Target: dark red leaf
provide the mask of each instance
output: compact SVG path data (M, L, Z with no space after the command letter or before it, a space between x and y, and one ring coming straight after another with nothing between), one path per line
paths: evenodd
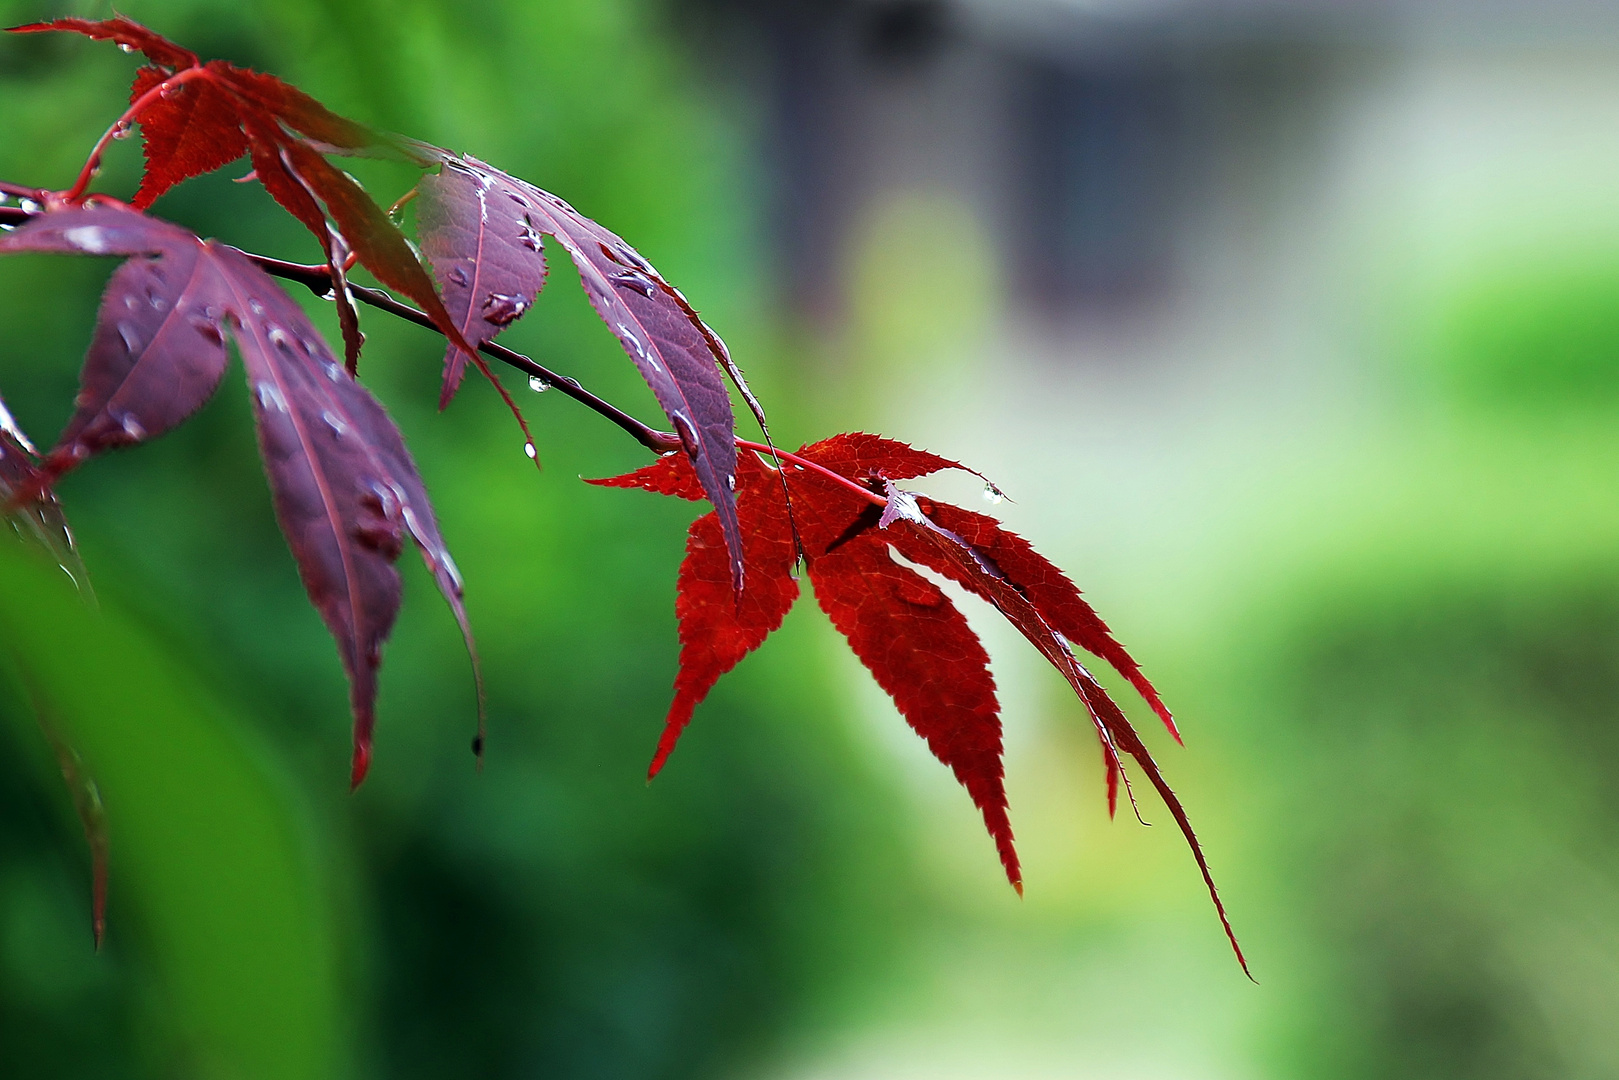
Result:
M1113 637L1109 628L1062 571L1038 554L1026 540L1002 528L994 519L950 505L921 498L917 500L928 517L964 540L996 566L1034 604L1048 623L1068 640L1109 663L1124 676L1152 708L1178 743L1181 738L1169 711L1156 690L1124 647Z
M447 315L427 273L396 226L354 180L325 162L324 152L402 152L403 144L331 112L314 99L274 77L215 60L202 65L196 56L125 18L98 22L71 18L22 30L71 30L143 50L160 66L139 69L130 98L135 106L167 80L173 68L197 69L134 111L133 119L141 125L147 166L133 204L144 209L176 183L218 168L250 152L256 174L273 197L315 235L328 259L350 372L356 368L362 337L345 278L345 262L350 251L382 282L412 298L458 347L466 344ZM337 230L327 224L328 211Z
M380 405L336 361L296 303L240 252L123 208L94 206L44 214L0 239L0 252L49 251L131 256L109 288L85 370L81 406L57 451L74 460L109 446L150 437L180 421L217 385L225 335L233 337L246 368L262 451L277 513L308 593L335 638L350 681L355 730L353 783L362 780L369 761L379 654L399 607L401 592L395 563L407 537L415 542L471 645L458 574L445 546L422 482L397 430Z
M779 626L800 591L791 571L797 555L780 510L780 490L777 478L751 454L739 455L737 498L747 563L753 569L748 588L739 596L733 589L725 543L716 514L705 514L692 525L678 580L676 609L682 648L675 697L647 777L651 779L660 771L698 705L721 676L733 668ZM633 486L695 500L704 496L687 458L675 454L628 476L593 482L608 486Z
M540 233L531 226L519 204L464 169L445 166L440 174L426 176L420 184L418 232L451 319L474 348L493 338L530 308L546 280L547 269ZM462 381L466 355L452 343L447 348L440 408L446 407Z
M935 585L894 561L876 529L877 509L859 495L788 462L791 491L817 601L933 753L955 773L981 811L1010 881L1021 890L1021 877L1006 811L997 700L985 653L962 616ZM792 575L796 549L780 477L750 452L739 455L737 502L751 578L740 598L729 589L718 519L712 512L693 523L680 573L676 607L682 645L676 693L650 772L659 771L696 707L718 679L778 627L799 591ZM701 494L695 473L685 456L670 456L626 476L595 482L606 486L633 487L695 500ZM799 452L819 464L853 461L873 436L839 436ZM896 457L896 470L911 465L930 473L951 463L913 451Z
M291 129L335 152L353 152L396 149L396 141L367 127L332 112L315 99L274 76L254 71L216 60L205 65L246 107L243 111L258 111L274 117Z
M1067 637L1053 627L1034 594L1009 578L987 553L924 514L916 497L888 484L889 501L880 524L894 548L906 558L954 579L991 603L1064 675L1090 714L1106 754L1110 789L1123 768L1117 751L1129 753L1153 784L1178 824L1194 856L1226 934L1245 972L1249 970L1221 901L1208 864L1183 807L1127 718L1071 651ZM929 501L932 510L944 505Z
M248 153L248 141L237 120L236 105L230 95L210 80L199 78L173 87L146 108L140 116L146 168L132 205L143 210L174 185L220 168ZM144 66L137 71L131 93L132 104L161 83L171 74L160 67Z
M902 491L893 482L961 465L874 435L839 435L782 458L816 599L911 725L968 790L994 839L1009 878L1015 885L1021 880L1006 809L995 686L980 642L942 591L895 556L955 580L1000 610L1070 683L1097 731L1107 771L1110 813L1126 755L1147 774L1187 840L1232 947L1247 971L1205 858L1183 807L1125 715L1069 649L1069 636L1117 666L1168 719L1139 669L1064 575L992 519ZM797 590L792 578L792 532L779 479L751 454L744 454L739 471L738 508L753 576L740 604L726 604L716 591L718 523L711 513L692 525L677 604L683 646L675 698L654 765L660 765L701 699L716 681L780 623ZM596 482L695 499L700 485L688 461L671 456L628 475ZM771 590L749 607L750 595L769 586Z
M121 16L105 20L93 20L75 17L68 17L10 28L9 33L30 33L54 31L74 32L97 40L112 41L128 49L141 52L156 64L175 70L198 65L199 59L196 54L173 43L138 23Z
M421 183L421 231L448 301L480 335L492 336L527 310L545 277L541 235L552 236L572 258L592 305L629 354L680 436L709 500L715 505L730 559L733 590L742 590L743 550L732 487L738 482L733 414L719 366L730 362L714 336L673 288L630 246L556 197L475 159L444 154L442 170ZM444 392L451 395L460 378L459 357L448 358Z

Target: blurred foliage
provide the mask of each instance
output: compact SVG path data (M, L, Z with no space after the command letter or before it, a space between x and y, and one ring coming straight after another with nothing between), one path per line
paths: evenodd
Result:
M346 797L347 696L333 646L306 600L270 509L240 380L229 375L219 396L177 433L139 451L94 462L60 485L98 591L118 611L128 657L182 656L198 682L263 735L259 769L286 779L254 809L306 824L322 903L298 926L238 911L240 946L296 967L280 933L328 934L320 992L266 981L255 1039L218 1068L199 1058L205 1041L175 999L249 972L223 943L211 950L166 936L164 928L241 884L179 841L158 861L109 796L115 871L108 949L90 956L83 843L40 735L17 715L0 752L0 1044L8 1069L25 1076L464 1076L675 1077L711 1074L757 1058L838 999L836 988L879 971L914 896L897 826L904 814L835 708L816 663L820 629L799 619L719 688L655 787L642 782L675 674L673 585L690 508L577 483L642 463L640 448L559 396L523 393L546 470L537 476L495 395L471 384L444 416L434 410L441 340L373 317L361 374L404 428L464 573L489 696L488 766L473 770L474 692L454 626L417 566L406 567L406 608L384 660L376 764L364 789ZM233 4L156 0L120 8L199 51L276 72L354 117L465 149L559 192L631 239L719 325L769 402L786 379L762 348L742 158L721 92L697 84L645 5L630 2L324 3ZM124 99L133 61L105 45L43 36L0 41L0 176L60 186ZM107 261L42 258L0 262L0 384L23 426L45 442L66 416ZM643 415L656 416L649 394L564 272L510 341ZM230 182L245 167L183 185L155 209L210 236L289 258L313 258L312 242L254 186ZM151 775L150 837L206 826L261 862L274 846L248 822L248 796L203 810L193 801L229 782L222 771L198 785L175 764ZM179 697L104 718L133 769L191 721ZM66 648L51 659L53 678L105 696L121 693L124 668ZM117 143L99 187L128 193L138 173L138 142ZM386 203L413 181L391 166L357 161L354 168ZM4 0L4 22L107 10ZM48 617L24 597L4 593L9 626ZM173 903L137 884L143 871L194 891ZM303 1036L277 1016L322 1014ZM221 718L214 740L247 737ZM792 411L776 409L776 422L792 437ZM330 333L330 308L308 301Z
M1619 253L1576 252L1521 260L1476 276L1455 291L1442 317L1436 352L1454 392L1465 402L1513 412L1536 412L1547 408L1608 409L1619 403Z

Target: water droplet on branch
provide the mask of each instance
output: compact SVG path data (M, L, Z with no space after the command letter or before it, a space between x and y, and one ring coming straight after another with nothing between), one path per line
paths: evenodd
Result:
M528 383L530 390L535 393L542 393L550 389L550 384L544 379L539 376L531 376Z

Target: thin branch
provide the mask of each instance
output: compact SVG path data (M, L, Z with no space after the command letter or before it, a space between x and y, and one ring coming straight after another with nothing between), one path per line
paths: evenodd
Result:
M480 352L552 387L613 423L650 451L660 454L681 449L683 445L678 435L653 428L582 387L578 380L552 371L528 357L498 344L487 342L480 346ZM330 296L333 286L329 269L323 265L308 265L242 252L268 274L304 285L318 296ZM397 300L381 290L350 284L349 291L357 300L435 332L441 332L429 316L412 306ZM39 211L13 206L0 206L0 225L19 225L37 216ZM0 190L5 190L13 185L0 185Z
M491 341L480 346L479 351L551 386L612 422L656 454L681 449L683 445L678 435L653 428L582 387L577 380L554 372L526 356ZM318 296L330 295L332 285L328 267L294 263L244 252L246 256L271 275L303 284ZM350 284L350 292L357 300L438 333L434 320L414 307L397 300L381 290Z
M72 187L61 197L68 203L82 202L89 185L100 168L102 157L108 144L123 132L127 132L143 111L160 98L187 82L200 77L213 77L205 67L191 67L176 73L148 90L127 108L118 120L106 130L93 147Z

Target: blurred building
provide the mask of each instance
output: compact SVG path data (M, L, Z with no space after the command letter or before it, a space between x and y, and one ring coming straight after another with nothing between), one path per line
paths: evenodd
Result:
M789 0L760 4L693 0L715 25L747 35L747 46L728 51L768 87L768 141L775 184L775 229L786 260L789 292L812 316L834 317L840 308L838 277L863 209L886 191L944 188L963 196L995 235L1017 309L1058 321L1148 309L1195 285L1210 237L1251 250L1292 210L1318 203L1346 162L1334 158L1335 145L1365 110L1365 95L1444 77L1476 77L1453 62L1459 49L1487 66L1508 60L1496 83L1506 85L1514 65L1554 47L1611 45L1619 26L1619 6L1603 3L1278 0Z

